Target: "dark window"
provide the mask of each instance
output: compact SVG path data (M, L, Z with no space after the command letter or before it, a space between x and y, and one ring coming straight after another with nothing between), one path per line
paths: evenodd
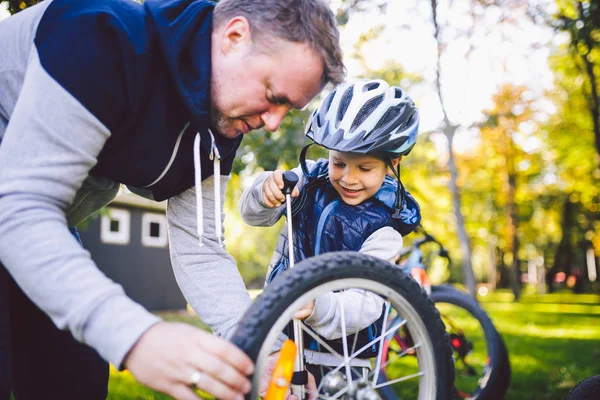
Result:
M153 237L160 237L160 224L156 222L151 222L150 225L150 236Z
M119 221L117 220L111 220L110 223L110 231L113 232L119 232Z

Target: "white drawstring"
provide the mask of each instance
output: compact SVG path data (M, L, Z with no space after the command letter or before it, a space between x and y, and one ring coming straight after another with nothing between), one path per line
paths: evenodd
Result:
M202 247L203 245L202 239L203 235L203 218L202 209L203 211L202 193L201 180L202 182L201 174L200 151L200 146L201 140L200 135L201 134L197 133L194 140L194 165L195 177L196 199L197 232L198 236L199 246Z
M220 155L217 147L215 141L214 136L211 130L209 128L209 132L211 136L211 152L210 157L213 161L213 169L215 201L215 231L217 238L219 246L223 247L221 236L222 229L221 222L221 215L220 192Z

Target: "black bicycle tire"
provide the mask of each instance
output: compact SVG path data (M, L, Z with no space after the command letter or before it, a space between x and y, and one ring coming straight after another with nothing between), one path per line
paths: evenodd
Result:
M477 319L482 328L486 340L488 355L491 361L491 374L484 387L479 387L475 392L471 393L469 399L494 400L500 400L504 398L510 385L511 373L510 365L507 348L502 337L485 311L479 306L477 302L466 293L447 285L441 286L432 286L432 292L430 296L435 303L449 303L464 309Z
M564 400L597 400L600 395L600 375L596 375L587 378L583 380L573 387L570 391L568 395Z
M360 278L378 282L387 286L404 297L418 313L429 334L435 359L436 377L436 399L443 400L454 398L453 390L454 372L453 356L445 326L434 304L418 284L408 275L395 266L381 259L354 252L332 252L302 261L293 268L284 272L263 291L252 304L242 318L231 340L251 358L253 362L256 362L262 344L280 315L301 295L312 289L332 281L350 278Z

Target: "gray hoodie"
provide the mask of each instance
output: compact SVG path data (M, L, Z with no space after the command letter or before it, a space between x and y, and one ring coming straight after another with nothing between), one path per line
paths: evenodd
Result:
M68 229L111 201L118 191L119 183L107 177L90 176L90 171L99 165L102 151L116 134L74 94L42 65L40 51L33 42L40 38L39 26L43 14L56 3L53 13L60 13L63 6L92 7L109 7L108 3L64 2L60 3L47 0L0 23L0 189L0 260L28 297L49 316L59 329L69 329L76 339L96 349L102 357L120 367L125 356L142 334L159 319L126 296L121 286L107 278L97 267L86 250L79 245ZM215 157L215 172L220 178L206 177L200 184L200 162L195 162L196 185L169 199L167 213L171 258L176 278L187 300L202 319L219 335L229 335L251 302L234 261L223 246L222 209L228 176L219 175L218 157ZM170 168L169 153L153 177L160 180ZM193 160L192 146L183 148L185 160ZM139 190L132 187L132 191L153 198L151 190ZM73 90L84 90L88 82L80 82ZM141 14L140 6L132 3L129 9ZM136 174L137 163L127 173ZM96 101L102 97L86 94ZM198 139L193 149L201 148Z

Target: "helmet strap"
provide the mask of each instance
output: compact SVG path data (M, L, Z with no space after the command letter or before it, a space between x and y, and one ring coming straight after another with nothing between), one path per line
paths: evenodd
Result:
M400 174L400 161L395 168L391 161L388 157L387 162L388 166L392 169L397 180L398 186L397 184L396 198L394 206L394 213L391 218L397 219L401 219L401 212L405 206L405 200L406 192L404 187L401 181Z
M303 147L303 148L300 153L299 159L301 168L304 174L307 178L310 178L310 176L307 165L306 164L306 154L308 150L308 148L314 144L315 143L310 143Z
M316 173L311 175L308 169L306 162L306 154L309 147L315 143L310 143L302 149L299 157L300 165L304 175L307 179L307 183L303 187L298 197L293 200L291 205L292 211L292 216L295 216L304 206L306 202L309 190L318 185L328 180L328 174L327 172L317 176Z

